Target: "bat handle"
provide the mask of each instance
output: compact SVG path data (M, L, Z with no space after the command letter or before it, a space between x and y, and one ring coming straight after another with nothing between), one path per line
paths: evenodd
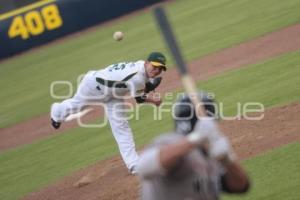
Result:
M190 75L186 74L184 75L182 75L182 82L185 89L190 96L190 98L195 107L196 114L198 118L205 117L206 115L204 111L204 109L198 96L198 91L195 83Z

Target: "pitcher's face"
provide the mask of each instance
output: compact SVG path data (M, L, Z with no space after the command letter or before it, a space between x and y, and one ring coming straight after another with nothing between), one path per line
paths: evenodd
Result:
M145 66L146 71L148 78L153 78L159 75L160 73L161 75L162 69L161 67L157 67L153 66L150 62L146 61Z

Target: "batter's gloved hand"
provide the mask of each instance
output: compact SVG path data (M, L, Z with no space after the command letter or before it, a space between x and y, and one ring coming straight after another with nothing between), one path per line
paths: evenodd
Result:
M219 137L215 140L210 143L210 147L209 152L210 157L211 157L220 161L227 162L231 162L236 160L236 156L227 138L223 135L219 135Z
M148 93L155 90L160 84L162 79L161 77L157 77L152 80L146 83L145 87L145 91L143 92Z
M197 121L194 129L187 137L188 141L194 144L200 145L208 141L210 142L218 137L220 131L214 119L215 118L207 117L202 117L201 119Z

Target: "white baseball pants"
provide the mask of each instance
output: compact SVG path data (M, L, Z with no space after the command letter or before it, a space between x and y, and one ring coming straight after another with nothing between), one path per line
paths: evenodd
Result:
M126 118L126 112L124 112L125 105L123 99L117 99L111 96L100 91L95 87L103 88L104 86L98 84L95 79L94 71L89 71L85 76L79 85L78 89L75 95L71 98L67 99L60 103L53 103L51 110L51 118L58 122L62 122L71 114L76 113L80 111L85 107L93 104L94 103L101 103L105 106L106 114L109 120L113 135L118 145L122 158L126 165L128 169L136 165L138 161L138 155L135 149L135 145L133 137L132 131Z

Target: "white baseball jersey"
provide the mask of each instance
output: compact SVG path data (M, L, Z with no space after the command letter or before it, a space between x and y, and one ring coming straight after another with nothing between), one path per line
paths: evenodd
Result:
M106 81L113 81L114 85L111 87L107 87L108 90L117 95L112 95L115 96L123 96L128 93L128 91L131 96L140 96L143 92L145 87L145 83L148 82L148 78L147 78L144 65L145 61L139 61L135 62L127 62L129 63L124 62L111 65L106 68L102 70L96 71L95 76L102 79ZM126 88L120 87L122 88L117 87L119 82L125 82Z
M159 149L164 145L174 143L183 139L184 136L174 133L161 136L148 148L141 154L138 167L138 173L141 178L142 186L142 200L165 200L169 199L176 200L216 200L219 198L220 188L220 181L223 170L217 162L206 157L200 149L195 149L183 158L173 170L167 172L160 166L159 155Z

